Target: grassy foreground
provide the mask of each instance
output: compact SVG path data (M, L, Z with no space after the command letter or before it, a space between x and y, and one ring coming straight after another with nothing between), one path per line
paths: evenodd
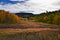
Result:
M48 30L35 32L36 31L30 32L11 32L1 31L0 29L0 40L60 40L60 37L58 32L56 31L50 31Z

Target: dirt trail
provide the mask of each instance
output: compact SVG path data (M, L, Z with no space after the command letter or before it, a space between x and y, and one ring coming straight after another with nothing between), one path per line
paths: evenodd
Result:
M46 30L57 31L58 31L58 29L54 29L48 28L31 28L23 29L19 29L15 28L17 29L9 28L5 28L7 29L0 29L0 31L4 32L5 30L6 33L10 33L21 32L37 32Z
M24 21L25 24L31 27L34 27L37 28L35 27L40 28L60 28L60 25L55 25L44 23L40 22L36 22L28 20L29 21Z

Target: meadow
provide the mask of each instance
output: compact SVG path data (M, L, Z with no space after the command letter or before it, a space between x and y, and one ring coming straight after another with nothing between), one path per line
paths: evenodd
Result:
M52 12L43 13L39 15L35 15L35 16L29 18L25 18L19 17L19 16L9 12L3 11L5 10L0 10L0 40L60 40L60 29L59 31L60 27L60 11ZM35 21L32 21L33 20ZM53 26L53 24L54 24L54 25Z
M17 31L13 32L12 33L12 29L10 32L5 30L5 32L2 28L0 31L0 40L60 40L60 36L58 35L60 35L58 31L45 30L43 31L23 31L15 32ZM3 31L2 32L2 30L3 30Z

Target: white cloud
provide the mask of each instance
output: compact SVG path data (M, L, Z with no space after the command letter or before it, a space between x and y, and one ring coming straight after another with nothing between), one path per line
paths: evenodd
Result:
M25 11L23 12L27 11L25 12L31 12L36 14L37 13L45 12L46 10L51 11L52 11L60 9L60 6L56 5L58 6L52 4L59 1L56 0L30 0L22 4L18 3L14 4L12 4L0 5L0 9L8 10L8 11L12 12L16 12ZM22 1L20 0L11 0L14 1ZM25 0L23 0L23 1L24 1Z
M60 6L60 0L59 0L54 3L53 4L53 5L58 6Z

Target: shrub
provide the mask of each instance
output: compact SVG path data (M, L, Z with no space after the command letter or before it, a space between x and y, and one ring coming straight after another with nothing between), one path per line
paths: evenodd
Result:
M7 12L3 10L0 10L0 23L8 23L6 24L11 23L17 23L19 21L19 17L17 15Z

